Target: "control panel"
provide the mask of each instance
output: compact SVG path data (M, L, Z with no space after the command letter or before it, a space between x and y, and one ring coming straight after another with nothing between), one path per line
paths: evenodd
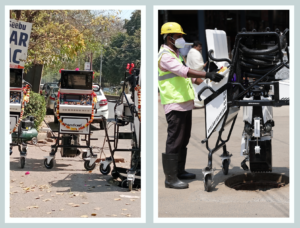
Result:
M61 94L60 97L60 105L59 109L60 113L68 113L87 114L91 114L92 112L92 99L91 95L87 94Z

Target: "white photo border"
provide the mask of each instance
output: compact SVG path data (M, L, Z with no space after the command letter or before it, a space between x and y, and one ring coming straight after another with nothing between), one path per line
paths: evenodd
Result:
M290 167L289 184L289 192L290 196L289 203L290 218L212 218L182 218L184 217L176 218L158 218L158 152L153 152L153 162L154 160L153 169L154 181L153 185L154 199L153 211L154 223L294 223L295 221L294 215L295 207L294 198L295 200L294 190L295 186L294 159L294 123L295 101L294 84L295 78L294 69L295 45L294 40L295 36L294 15L294 6L292 5L246 5L237 5L233 6L229 5L215 5L211 6L207 5L191 5L185 6L181 5L176 6L166 5L153 5L153 42L154 46L153 51L153 67L154 71L153 80L153 137L153 145L154 151L157 151L158 145L158 107L157 103L158 99L158 95L157 91L158 85L156 69L157 68L158 26L158 11L161 10L233 10L290 10L289 20L290 46L291 47L290 52L290 109L289 134L289 163Z
M146 223L146 181L142 181L141 186L141 218L108 218L104 217L100 218L52 218L10 218L10 198L9 194L10 190L10 171L9 144L7 143L5 145L5 163L5 223ZM146 81L146 42L146 5L66 5L5 5L5 43L9 44L9 10L18 9L24 9L47 10L55 9L68 10L94 10L98 9L117 10L141 10L141 80ZM9 92L9 77L4 77L5 89L5 128L4 126L5 132L9 132L9 104L8 100ZM141 108L142 118L146 121L146 110L145 106L146 92L146 86L144 86L141 95ZM5 45L5 75L9 75L9 46L10 45ZM141 151L143 154L146 150L146 129L144 123L141 132L141 140L143 143L141 146ZM140 179L146 179L146 157L142 155L141 160L142 165L141 170L142 175ZM6 133L5 136L5 142L10 142L9 141L10 134Z

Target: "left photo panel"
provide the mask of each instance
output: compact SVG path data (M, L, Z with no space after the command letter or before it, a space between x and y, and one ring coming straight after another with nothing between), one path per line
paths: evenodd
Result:
M48 220L34 220L42 222L64 221L59 219L73 218L69 221L96 222L98 217L100 222L144 222L144 185L142 178L145 169L141 154L143 150L141 140L144 131L141 126L142 110L141 102L144 91L141 87L143 77L142 36L143 26L145 16L143 7L106 6L89 9L73 6L64 9L57 7L49 8L28 6L18 9L8 5L6 9L6 43L10 45L6 49L6 68L6 94L10 96L6 100L6 121L7 141L5 159L7 164L5 172L6 190L6 222L35 222L31 218L52 218Z

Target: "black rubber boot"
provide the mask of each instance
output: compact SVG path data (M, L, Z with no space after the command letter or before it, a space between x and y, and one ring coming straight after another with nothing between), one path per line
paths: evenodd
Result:
M163 167L165 175L165 186L166 188L183 189L188 188L188 184L181 181L177 178L178 170L178 154L169 154L163 153L162 156Z
M187 148L186 148L182 151L180 151L178 158L178 173L177 177L180 179L195 179L196 177L196 175L192 173L187 173L189 172L185 171L185 167L187 154Z

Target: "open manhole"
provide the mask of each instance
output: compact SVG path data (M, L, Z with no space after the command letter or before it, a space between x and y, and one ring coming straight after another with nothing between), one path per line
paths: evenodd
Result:
M266 191L274 188L278 188L283 187L288 184L289 184L289 177L285 175L274 173L244 173L246 174L237 175L229 178L225 181L225 185L236 190L241 190L256 191L254 190Z

